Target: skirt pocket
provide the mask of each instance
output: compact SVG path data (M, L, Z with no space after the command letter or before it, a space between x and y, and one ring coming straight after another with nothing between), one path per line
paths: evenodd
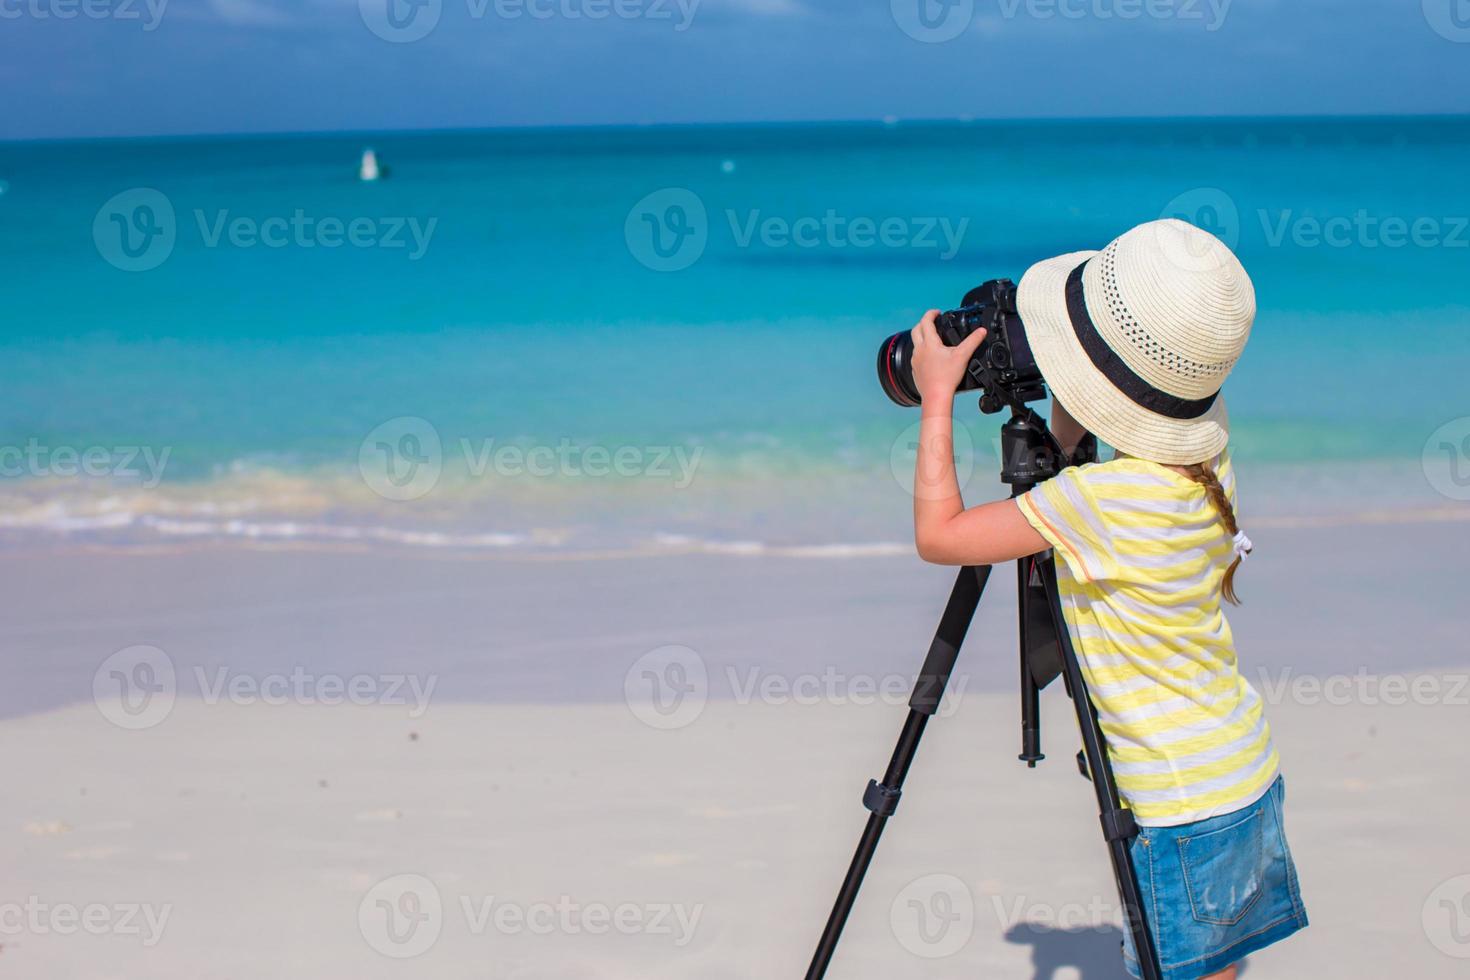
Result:
M1269 853L1264 846L1264 810L1256 806L1240 820L1223 828L1194 836L1182 836L1176 839L1185 888L1194 919L1204 925L1233 926L1243 920L1261 898L1268 870L1267 861Z

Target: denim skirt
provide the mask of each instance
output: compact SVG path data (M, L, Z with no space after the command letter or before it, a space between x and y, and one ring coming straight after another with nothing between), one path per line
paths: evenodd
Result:
M1163 980L1197 980L1226 968L1251 953L1284 939L1307 925L1296 872L1285 835L1283 817L1284 783L1279 776L1265 795L1242 810L1192 823L1169 827L1142 827L1130 846L1145 913L1163 968ZM1141 976L1131 936L1125 929L1124 964L1134 977Z

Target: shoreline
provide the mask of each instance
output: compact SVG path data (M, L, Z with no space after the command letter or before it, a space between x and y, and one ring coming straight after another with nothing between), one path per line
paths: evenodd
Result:
M787 678L819 676L831 665L852 677L904 677L918 669L956 570L924 564L911 554L825 558L738 554L635 555L596 561L456 554L442 551L241 546L233 544L146 552L89 550L12 553L0 572L13 611L0 628L0 639L26 684L0 689L0 718L90 700L98 666L119 651L143 645L163 650L182 679L225 665L242 674L432 675L444 700L469 703L608 703L622 699L626 673L639 658L668 645L693 650L713 678L711 696L722 696L721 678L755 669ZM1355 528L1250 526L1257 550L1239 576L1244 605L1228 611L1244 674L1253 682L1262 668L1272 675L1404 674L1463 667L1470 661L1456 610L1462 605L1460 556L1446 546L1445 525L1396 523ZM1015 685L1014 576L993 575L960 664L975 690L1012 691Z
M0 555L82 551L116 553L222 547L445 553L465 557L581 560L728 554L800 558L902 557L910 553L912 460L904 455L901 434L887 460L766 473L773 461L747 460L758 472L702 471L682 490L639 477L540 479L445 475L400 499L381 471L246 470L199 482L166 482L151 490L107 480L57 477L0 481ZM1242 523L1251 529L1360 528L1470 522L1470 501L1439 457L1416 460L1369 460L1328 464L1256 463L1242 486ZM1005 497L1010 491L995 479L987 456L979 451L964 464L966 499L972 503Z
M51 555L102 554L164 555L237 549L244 551L317 552L328 554L397 554L451 561L562 562L681 558L699 555L809 559L843 559L912 556L912 545L906 541L886 540L773 544L757 540L699 538L688 534L660 533L640 545L555 551L555 544L540 547L511 533L432 530L292 521L218 521L161 539L117 542L87 538L86 533L34 529L17 535L7 542L0 530L0 555L19 558ZM1385 508L1325 514L1265 514L1249 518L1254 529L1315 529L1470 523L1470 503L1398 508Z
M740 557L817 558L907 557L914 553L908 541L819 541L782 544L743 538L704 538L690 533L652 532L638 544L557 551L569 532L541 528L525 533L431 527L399 527L311 522L307 520L236 519L187 521L182 529L156 530L157 538L108 541L92 530L64 530L0 523L0 557L32 557L49 554L167 554L235 548L250 551L316 551L343 554L417 554L449 560L558 561L601 561L634 558L677 558L692 555L736 555ZM1264 513L1249 517L1254 529L1312 529L1316 527L1366 527L1470 523L1470 503L1450 502L1323 513ZM129 522L125 529L138 529Z

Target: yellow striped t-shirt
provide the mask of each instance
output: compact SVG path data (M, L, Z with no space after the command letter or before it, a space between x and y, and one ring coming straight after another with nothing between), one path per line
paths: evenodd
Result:
M1068 469L1017 499L1024 516L1055 549L1064 615L1105 734L1120 793L1141 825L1174 826L1235 811L1264 796L1278 772L1278 761L1258 692L1240 675L1232 635L1222 609L1221 581L1234 555L1231 537L1203 487L1165 466L1127 457ZM1236 499L1234 476L1227 453L1212 462L1233 505Z

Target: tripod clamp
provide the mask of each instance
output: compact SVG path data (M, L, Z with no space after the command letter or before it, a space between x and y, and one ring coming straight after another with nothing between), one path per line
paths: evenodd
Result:
M866 809L875 814L886 817L895 815L902 792L901 788L886 786L871 778L863 797L863 804Z

